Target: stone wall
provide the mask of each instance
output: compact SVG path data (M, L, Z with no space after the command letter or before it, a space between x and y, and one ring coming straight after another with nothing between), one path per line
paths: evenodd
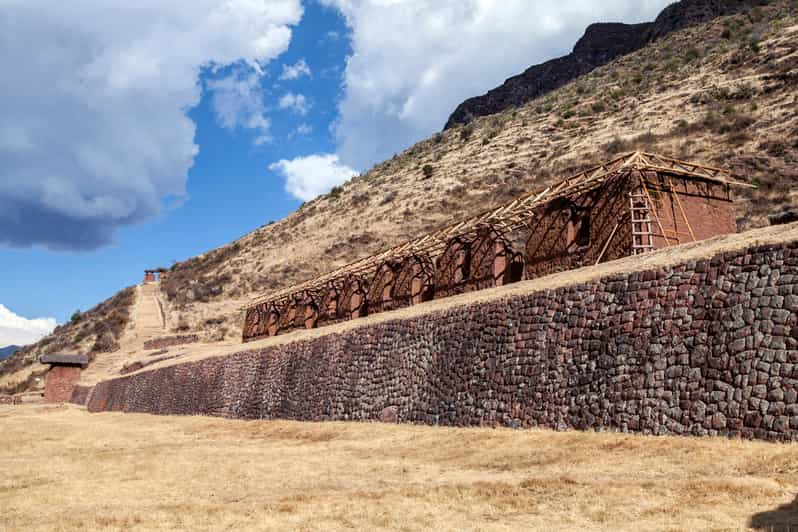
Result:
M73 388L69 402L83 406L87 405L89 395L93 388L92 386L77 385L73 387Z
M21 403L20 397L16 395L10 395L0 394L0 405L16 405Z
M449 309L404 320L384 322L318 338L148 371L99 383L88 396L88 408L94 412L107 410L164 414L206 414L250 419L281 418L304 420L383 420L451 425L485 425L614 430L659 434L714 435L798 441L798 242L738 251L665 269L612 276L597 281Z
M151 350L164 349L175 346L199 342L199 337L195 334L188 335L181 335L161 337L145 341L143 346L145 350Z
M81 368L77 366L62 366L54 365L47 373L45 377L45 387L44 400L48 403L57 403L68 402L72 395L73 389L80 378Z

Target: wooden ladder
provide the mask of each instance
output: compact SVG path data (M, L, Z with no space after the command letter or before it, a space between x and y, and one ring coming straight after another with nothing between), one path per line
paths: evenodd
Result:
M632 254L637 255L649 252L654 250L654 244L652 230L652 222L648 198L647 194L642 190L630 191L630 207L632 227Z

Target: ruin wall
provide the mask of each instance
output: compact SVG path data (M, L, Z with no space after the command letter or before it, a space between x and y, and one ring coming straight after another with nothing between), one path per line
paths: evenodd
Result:
M161 337L156 338L144 341L144 350L153 350L164 349L176 346L199 342L199 336L195 334L190 334L188 335L180 335Z
M87 397L88 410L223 416L250 419L339 420L380 420L462 426L474 425L610 430L651 434L710 435L798 442L798 242L755 247L658 270L618 274L597 281L459 306L402 320L387 321L321 337L146 371L97 384Z
M45 377L45 382L44 401L47 403L60 403L70 401L74 387L80 379L81 369L79 366L60 366L56 365L51 367L48 371Z

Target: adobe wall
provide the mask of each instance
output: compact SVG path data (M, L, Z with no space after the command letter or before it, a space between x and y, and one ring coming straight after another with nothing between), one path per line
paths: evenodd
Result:
M611 276L597 281L464 306L402 320L387 321L313 339L148 371L97 384L88 396L88 410L213 415L250 419L279 418L302 420L383 420L449 425L495 425L565 429L606 429L653 434L708 435L798 441L798 246L797 242L736 251L666 269Z
M547 204L539 209L531 222L525 247L525 279L531 279L562 271L593 265L598 261L605 262L632 255L632 227L630 214L629 193L635 186L625 175L621 175L581 195L571 202L564 199ZM589 222L588 240L579 243L574 233L580 230L573 220L586 217Z
M652 229L655 234L653 241L656 249L693 241L690 229L695 236L695 240L702 240L719 235L733 233L737 230L735 208L730 188L726 185L710 182L673 177L666 184L661 176L655 174L649 177L650 192L661 224L668 237L667 244L657 223L652 223ZM672 182L676 194L659 192L663 185L669 189ZM689 228L684 219L685 214L689 222Z
M44 399L46 403L60 403L70 401L73 390L80 378L81 368L77 366L53 366L47 373L45 377L45 386Z

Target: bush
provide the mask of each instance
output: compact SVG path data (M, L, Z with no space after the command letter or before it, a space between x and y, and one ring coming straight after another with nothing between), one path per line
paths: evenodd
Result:
M78 309L71 315L70 319L70 323L76 323L81 320L82 315L79 309Z
M631 151L631 146L629 142L620 138L621 137L616 137L604 147L605 152L611 155L618 154L624 152Z
M787 150L787 146L783 142L779 141L768 141L760 144L759 148L774 157L782 157L786 154Z
M431 178L434 172L434 170L433 166L429 164L425 164L422 169L423 174L425 179L427 179Z
M334 186L330 191L328 195L329 199L336 199L340 196L343 191L343 187L341 186Z
M461 131L460 132L460 138L464 141L468 141L471 137L473 135L474 129L473 125L470 123L462 127Z
M106 330L97 337L91 351L93 353L101 353L112 352L118 349L119 347L113 334Z
M687 51L685 55L685 62L690 63L700 58L700 53L696 48L692 47L687 50Z

